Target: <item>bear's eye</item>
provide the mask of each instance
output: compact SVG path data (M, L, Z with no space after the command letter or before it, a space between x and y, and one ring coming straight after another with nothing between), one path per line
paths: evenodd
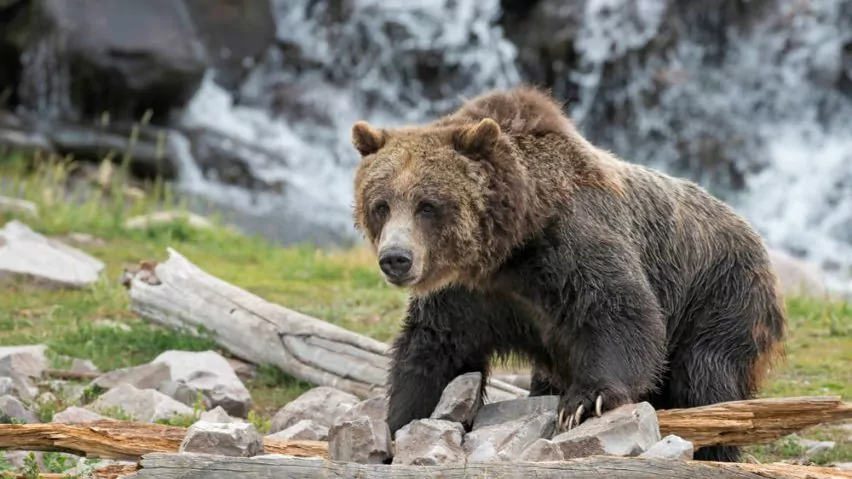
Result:
M375 203L373 207L373 214L378 218L384 218L389 212L389 207L387 203L383 201L378 201L380 202Z
M417 210L417 214L428 217L433 216L437 213L437 206L429 202L419 202Z

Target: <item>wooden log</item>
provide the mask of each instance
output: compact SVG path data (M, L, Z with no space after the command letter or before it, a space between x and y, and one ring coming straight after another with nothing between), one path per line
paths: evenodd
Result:
M453 465L420 466L348 463L275 455L269 455L243 458L194 454L173 454L153 453L143 457L140 470L129 476L135 479L155 478L159 479L182 478L229 479L235 477L250 479L273 478L304 479L320 477L340 479L365 479L440 478L444 479L469 478L499 478L503 479L552 478L598 479L602 477L635 478L670 478L703 479L717 478L764 479L768 477L783 479L803 479L852 478L852 472L829 468L775 464L768 465L671 460L598 456L555 462L529 463L473 463Z
M714 444L733 445L746 445L769 442L806 427L829 421L852 416L852 405L831 397L804 397L796 398L762 399L726 403L710 406L657 412L662 435L675 434L693 442L696 447ZM59 423L0 425L0 449L33 450L67 452L95 457L134 460L151 452L176 452L187 430L180 427L106 419L84 424L65 424ZM327 457L327 443L319 441L282 441L265 437L265 451L270 454L277 453L303 457Z
M684 409L661 410L656 411L662 435L673 434L692 441L695 447L715 444L744 445L768 443L792 433L816 425L852 418L852 403L842 401L840 397L827 397L816 396L808 397L764 398L746 401L734 401L699 407Z
M271 364L294 377L316 385L331 386L366 399L384 392L389 364L388 345L329 323L269 302L207 273L170 248L168 261L157 264L143 262L137 271L125 271L124 285L129 289L132 310L150 322L196 334L200 328L213 335L218 343L236 357L257 364ZM526 396L528 391L497 380L489 380L488 392L489 400L509 399Z
M48 423L44 424L0 424L0 449L35 451L50 451L71 453L95 458L129 460L138 460L145 454L153 452L177 452L186 432L186 428L171 426L106 419L88 423L80 424ZM305 441L286 441L264 438L265 452L269 454L284 454L302 457L327 457L327 444L323 442Z

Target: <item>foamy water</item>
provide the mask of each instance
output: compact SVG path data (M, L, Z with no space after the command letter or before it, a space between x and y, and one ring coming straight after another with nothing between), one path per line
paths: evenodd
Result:
M852 291L852 189L852 101L831 87L845 34L837 20L841 5L837 0L812 0L810 13L758 24L746 37L730 33L730 47L720 64L707 64L705 46L683 40L668 57L632 67L627 85L601 92L605 64L616 59L629 59L658 34L667 3L661 0L589 0L576 42L579 69L571 75L580 86L580 101L570 106L581 130L629 160L644 163L677 174L684 164L683 153L675 148L678 143L696 144L707 139L724 143L747 138L741 149L726 149L745 176L745 188L737 193L718 189L713 178L693 167L689 173L744 214L764 235L770 245L811 260L828 272L835 287ZM429 120L458 105L460 98L519 83L515 48L495 25L500 3L494 0L353 1L354 13L333 29L327 29L326 1L308 13L309 0L275 0L280 41L299 45L301 59L315 65L312 73L290 71L292 59L271 57L262 73L255 76L249 90L259 96L275 81L296 87L304 99L329 116L329 124L320 126L284 116L273 119L265 110L232 105L232 97L207 79L181 120L187 126L211 128L280 153L286 164L263 162L249 165L253 175L269 181L282 180L295 188L285 196L252 195L201 176L185 143L182 152L185 189L260 216L284 208L295 214L320 211L323 223L351 235L352 174L358 158L350 143L351 123L362 118L382 126ZM629 107L634 117L628 126L605 125L596 109L601 101L616 99ZM651 105L644 100L660 71L682 73L688 80L670 87ZM420 79L424 63L443 71L444 87L437 91ZM802 6L794 0L781 4L789 14Z

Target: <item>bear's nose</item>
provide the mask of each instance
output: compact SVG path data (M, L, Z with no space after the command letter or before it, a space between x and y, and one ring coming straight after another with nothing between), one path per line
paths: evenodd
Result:
M413 257L411 252L401 248L393 247L382 253L379 259L379 264L382 271L389 277L398 279L407 273L411 269Z

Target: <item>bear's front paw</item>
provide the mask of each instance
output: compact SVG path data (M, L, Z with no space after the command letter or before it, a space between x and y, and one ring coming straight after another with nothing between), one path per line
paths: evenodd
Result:
M593 414L599 417L605 412L631 402L628 396L611 388L589 388L571 387L560 399L559 413L557 425L562 432L577 426Z

